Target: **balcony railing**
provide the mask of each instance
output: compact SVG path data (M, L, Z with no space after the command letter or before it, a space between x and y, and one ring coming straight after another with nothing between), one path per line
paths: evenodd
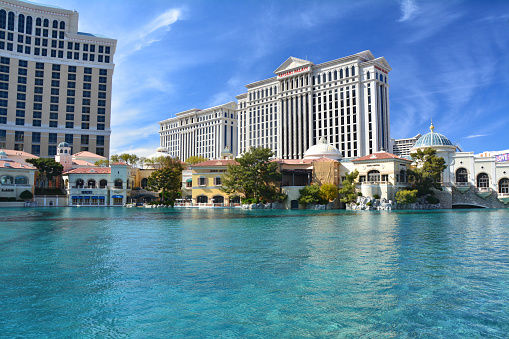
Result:
M72 186L69 188L76 189L106 189L109 187L107 186L85 186L87 185L81 186L82 185L78 185L76 186Z
M364 182L359 182L359 184L366 185L374 185L385 184L389 184L389 181L362 181Z
M471 185L470 182L455 182L455 186L460 187L470 186Z
M478 187L476 188L478 192L490 192L491 190L491 188L487 187Z
M509 193L498 193L498 197L501 198L509 198Z

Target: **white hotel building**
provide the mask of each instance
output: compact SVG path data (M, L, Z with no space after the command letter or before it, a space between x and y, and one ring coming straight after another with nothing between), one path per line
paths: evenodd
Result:
M172 156L176 156L183 161L192 156L201 156L212 159L219 159L222 151L227 147L235 157L237 154L238 127L237 106L236 102L230 102L225 104L202 110L198 109L192 109L182 112L176 114L176 117L159 122L160 126L159 134L161 146L165 148Z
M239 153L243 153L251 147L269 147L274 151L277 158L288 159L298 159L303 157L306 150L317 143L320 137L324 137L347 158L360 157L383 149L389 151L390 133L388 83L388 72L392 69L383 57L375 58L369 50L316 65L309 61L291 57L273 72L277 76L246 85L247 93L237 96L239 109Z

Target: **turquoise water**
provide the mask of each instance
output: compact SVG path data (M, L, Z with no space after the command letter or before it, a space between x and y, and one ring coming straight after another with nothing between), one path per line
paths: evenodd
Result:
M101 208L0 209L0 337L7 338L390 338L506 338L509 331L509 210L409 212L184 210Z

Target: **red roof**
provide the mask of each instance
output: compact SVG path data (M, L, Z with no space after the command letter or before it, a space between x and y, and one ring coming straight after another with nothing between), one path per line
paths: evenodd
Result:
M387 160L393 159L398 160L406 161L411 163L412 161L387 152L379 152L368 155L352 160L352 162L366 161Z
M85 167L73 169L66 172L63 173L65 174L107 174L111 173L111 168L107 167L100 167L94 166L96 167Z
M22 164L11 160L10 161L0 160L0 168L4 168L23 169L36 169L35 167L30 164L26 163ZM8 164L7 166L4 164Z
M73 157L77 157L94 158L103 159L107 159L106 157L102 156L99 155L88 151L81 151L72 155Z
M24 151L12 150L7 149L3 149L3 150L7 155L8 156L17 156L31 158L39 158L39 157Z
M196 164L190 166L193 167L207 167L220 166L235 165L239 165L239 163L234 160L232 160L228 159L228 160L223 159L221 160L209 160Z

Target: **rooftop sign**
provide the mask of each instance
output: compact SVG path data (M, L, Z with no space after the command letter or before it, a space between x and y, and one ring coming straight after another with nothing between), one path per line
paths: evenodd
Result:
M295 74L307 71L309 70L309 66L307 66L305 67L299 68L294 70L285 72L278 75L278 78L281 78Z
M496 162L504 162L509 161L509 153L504 154L494 156L496 157Z

